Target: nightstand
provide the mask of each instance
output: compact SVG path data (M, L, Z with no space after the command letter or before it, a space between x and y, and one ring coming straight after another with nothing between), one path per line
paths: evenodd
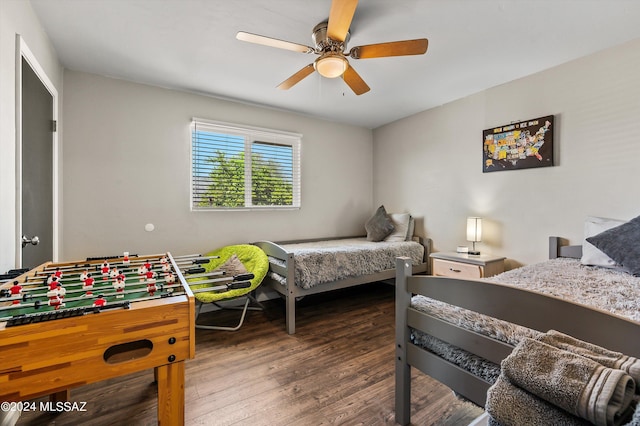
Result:
M432 269L434 275L439 276L454 277L466 279L474 279L488 277L504 272L504 261L505 257L488 255L471 255L462 253L450 252L437 252L430 255L433 260Z

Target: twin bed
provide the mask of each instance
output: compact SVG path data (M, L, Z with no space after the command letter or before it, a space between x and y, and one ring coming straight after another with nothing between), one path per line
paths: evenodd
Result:
M428 269L427 261L430 249L430 240L415 237L407 241L368 241L365 236L325 239L312 239L280 242L262 241L254 243L267 254L270 264L269 271L263 283L273 289L285 298L286 312L286 327L289 334L295 334L295 321L296 299L306 296L378 281L392 280L396 277L395 262L396 257L407 257L412 273L425 273Z
M550 259L539 264L526 266L483 280L468 280L412 274L410 261L406 258L397 259L396 272L396 422L404 425L410 423L411 401L411 367L415 367L451 388L455 392L480 406L485 406L488 388L499 378L501 361L512 353L513 348L526 338L535 339L542 333L552 329L600 346L632 356L640 357L640 278L621 271L582 265L580 259L583 247L562 245L558 237L550 237Z

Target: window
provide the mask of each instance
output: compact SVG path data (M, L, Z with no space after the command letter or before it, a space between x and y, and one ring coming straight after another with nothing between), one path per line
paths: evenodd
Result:
M300 208L300 147L301 135L293 133L235 125L194 118L191 125L192 143L191 210Z

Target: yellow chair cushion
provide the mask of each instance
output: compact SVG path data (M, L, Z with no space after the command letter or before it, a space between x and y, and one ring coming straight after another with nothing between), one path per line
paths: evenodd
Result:
M202 265L207 272L212 272L227 261L235 254L242 263L247 271L255 276L251 281L251 286L247 288L229 290L220 292L216 292L212 291L208 292L195 293L194 295L197 300L204 303L210 303L242 296L252 291L259 286L266 275L269 267L269 262L267 256L259 247L247 244L241 245L231 245L217 249L205 254L205 256L219 256L219 258L211 259L209 263ZM197 284L198 281L208 279L206 278L197 278L190 280L186 278L193 290L215 286L215 283Z

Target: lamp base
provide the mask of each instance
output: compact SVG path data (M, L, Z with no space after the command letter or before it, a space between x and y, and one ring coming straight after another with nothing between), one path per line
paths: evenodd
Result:
M480 251L469 250L468 253L468 255L479 255L481 254Z

